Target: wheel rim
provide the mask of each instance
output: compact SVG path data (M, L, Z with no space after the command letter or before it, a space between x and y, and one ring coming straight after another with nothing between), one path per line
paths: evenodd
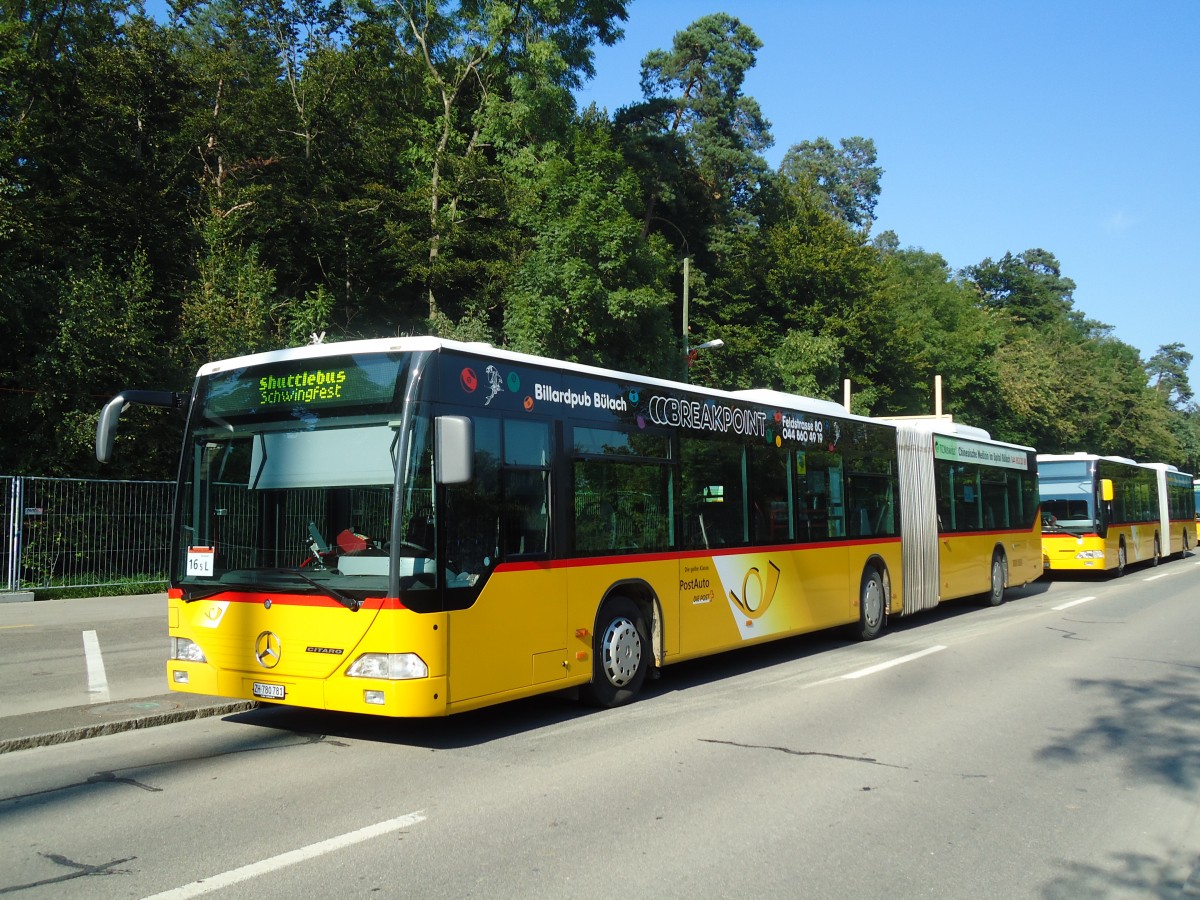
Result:
M622 687L631 682L639 670L642 657L642 645L641 638L633 622L624 617L619 617L611 622L606 629L602 639L603 667L608 681L615 687Z
M998 559L993 561L992 572L992 594L994 598L1002 596L1004 588L1004 581L1002 563Z
M1118 571L1123 572L1126 567L1126 550L1124 544L1122 544L1119 549L1118 560Z
M871 575L863 586L862 601L862 611L864 623L868 629L874 630L882 622L883 609L883 591L881 582L877 575Z

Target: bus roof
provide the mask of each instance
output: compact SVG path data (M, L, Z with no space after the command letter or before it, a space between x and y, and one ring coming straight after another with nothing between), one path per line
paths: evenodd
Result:
M642 384L725 398L733 397L747 402L816 414L888 425L893 425L892 421L853 414L840 404L832 401L764 389L725 391L655 377L532 355L499 348L483 342L462 342L428 336L402 337L310 344L297 347L263 352L207 363L198 370L198 378L245 367L281 362L370 353L455 351L525 365L546 367L595 377L633 381Z
M1038 461L1054 462L1059 461L1094 461L1103 460L1136 466L1141 465L1134 460L1125 457L1095 454L1081 451L1069 454L1046 454L1040 453L1036 456Z
M1029 452L1035 452L1035 448L994 439L987 430L957 422L948 416L927 415L922 416L881 417L873 421L881 421L898 426L909 426L922 431L989 443Z

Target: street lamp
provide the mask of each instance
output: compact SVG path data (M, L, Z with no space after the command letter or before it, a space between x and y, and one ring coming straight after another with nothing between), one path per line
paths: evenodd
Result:
M695 346L689 346L689 269L690 259L685 256L684 261L683 294L682 323L682 342L684 361L684 381L688 382L690 368L700 350L717 349L724 346L724 342L719 338L707 341Z

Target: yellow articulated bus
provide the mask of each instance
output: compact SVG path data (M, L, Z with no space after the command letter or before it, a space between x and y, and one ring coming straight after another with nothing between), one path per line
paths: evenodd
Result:
M165 670L172 690L387 716L438 716L574 686L602 707L624 703L662 666L746 645L848 624L867 640L879 634L887 619L978 592L999 603L1006 585L1040 575L1038 499L1033 451L992 441L982 432L950 434L851 415L839 404L765 391L721 392L431 337L313 345L206 364L190 394L177 493L168 607L171 654ZM129 390L106 405L97 429L97 456L107 459L126 403L181 404L175 396Z
M1196 536L1193 502L1186 487L1193 479L1164 464L1140 464L1130 459L1083 453L1065 455L1039 454L1037 460L1042 506L1044 566L1050 571L1099 571L1123 575L1129 564L1142 563L1157 565L1164 554L1182 553L1195 546Z
M1146 463L1146 467L1154 470L1159 504L1158 515L1162 538L1162 551L1165 556L1180 556L1186 554L1196 546L1196 517L1193 476L1179 471L1175 466L1163 463Z
M901 471L915 486L921 478L927 482L903 492L903 531L907 595L906 612L930 607L941 601L980 594L986 595L993 606L1001 603L1006 586L1027 584L1042 575L1041 520L1037 514L1038 500L1036 452L1031 448L994 441L986 431L941 417L892 418L898 429Z

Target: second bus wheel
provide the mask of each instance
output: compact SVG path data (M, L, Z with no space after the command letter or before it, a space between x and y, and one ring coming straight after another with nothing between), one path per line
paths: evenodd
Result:
M587 690L588 699L595 705L606 708L618 706L630 701L640 689L647 675L652 653L647 624L641 609L631 599L617 595L604 603L597 618L593 651L593 678Z
M876 638L882 632L885 620L889 592L886 577L877 566L870 564L864 571L860 587L860 616L856 631L857 636L864 641Z
M996 552L992 559L990 577L990 588L986 598L989 605L998 606L1003 603L1005 588L1007 581L1007 561L1002 553Z

